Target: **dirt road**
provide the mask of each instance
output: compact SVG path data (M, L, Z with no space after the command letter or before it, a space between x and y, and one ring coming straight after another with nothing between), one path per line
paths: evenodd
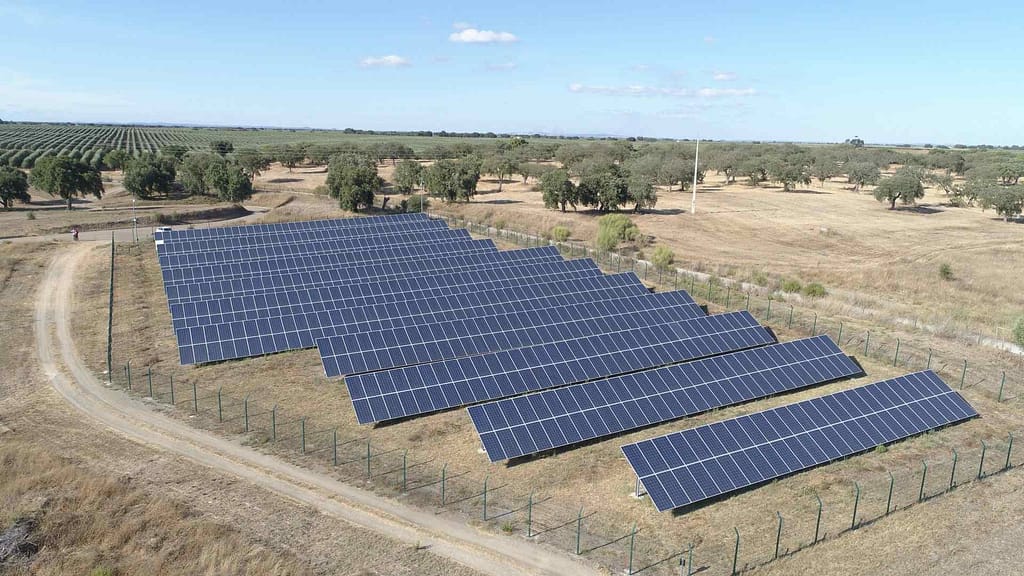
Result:
M74 408L133 441L180 456L209 468L233 475L254 485L315 508L322 513L383 534L412 545L417 543L429 550L485 574L598 574L598 570L555 551L513 538L480 532L462 522L409 507L339 482L327 476L297 467L149 410L117 391L106 388L86 367L76 351L70 329L71 289L80 257L91 245L85 243L58 254L49 266L36 300L35 313L36 349L42 369L55 390Z

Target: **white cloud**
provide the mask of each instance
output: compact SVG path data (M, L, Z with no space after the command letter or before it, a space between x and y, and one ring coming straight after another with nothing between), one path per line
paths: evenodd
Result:
M645 72L651 70L651 66L647 64L635 64L630 67L631 71L640 72Z
M487 30L479 30L475 28L465 28L453 33L449 36L449 40L453 42L466 43L508 43L517 42L518 38L514 34L507 32L499 32Z
M707 98L744 97L756 95L757 91L752 88L702 88L698 89L684 88L671 88L641 85L614 86L588 85L574 83L569 86L570 91L576 93L587 93L620 96L691 98Z
M731 81L737 79L737 74L730 72L726 72L716 71L713 75L713 79L717 81Z
M507 71L516 69L518 67L517 63L513 62L505 62L501 63L490 63L486 64L485 68L489 71Z
M471 24L463 21L458 21L453 24L453 28L457 30L463 30L475 27Z
M385 55L387 56L375 57L367 57L360 61L360 66L365 67L406 67L412 64L407 58L395 55Z

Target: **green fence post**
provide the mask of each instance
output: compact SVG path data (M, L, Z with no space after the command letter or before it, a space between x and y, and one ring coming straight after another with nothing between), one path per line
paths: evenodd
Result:
M745 310L749 311L750 307L750 294L748 291L746 294L746 301L744 309Z
M783 519L780 512L777 511L778 524L777 531L777 536L776 540L775 547L774 559L778 559L779 555L781 536L782 531L783 527Z
M842 346L842 335L844 326L843 322L840 322L837 341L840 346Z
M371 440L368 438L366 446L366 472L367 478L371 478L371 456L372 458L371 449Z
M149 397L153 399L153 393L152 372L151 367L147 367L147 376L149 393Z
M771 317L771 311L772 299L770 295L768 298L767 304L766 317L766 321L770 321Z
M732 567L731 575L736 576L737 572L738 559L738 555L740 543L740 536L737 528L734 526L735 538L734 557Z
M674 275L675 276L674 281L674 289L678 291L679 279L679 274L678 269L677 269Z
M960 386L961 391L964 388L968 363L969 362L965 359L964 358L963 364L963 368Z
M816 327L818 319L818 315L815 311L814 315L811 333L811 337L816 335Z
M446 474L447 462L442 466L441 479L440 489L441 495L441 506L444 507L446 503Z
M1006 460L1004 466L1004 470L1008 470L1012 464L1011 459L1011 455L1013 444L1013 440L1014 438L1012 432L1008 436L1008 444Z
M218 416L219 422L223 422L222 391L222 387L219 387L217 393L218 412Z
M858 509L861 490L858 482L855 482L855 499L851 523L851 530L856 529L857 523L857 513Z
M127 387L130 392L132 390L132 386L131 363L130 359L127 363L126 373L127 383ZM1004 374L1004 381L1005 379L1005 372Z
M732 285L730 284L727 288L727 297L725 307L728 311L731 305L731 295Z
M337 427L333 431L333 465L336 467L338 464L337 440Z
M887 516L890 512L891 505L894 488L894 477L891 471L887 471L890 478L890 482L889 487L885 515Z
M866 357L867 356L869 348L870 335L870 331L867 331L865 339L864 353Z
M249 432L248 404L249 397L247 394L243 399L243 414L244 428L245 434Z
M301 453L304 455L306 451L306 419L307 418L303 417L300 422L301 428Z
M271 423L272 441L276 443L276 414L277 406L276 404L272 406L271 417Z
M482 492L483 500L483 504L482 517L485 522L487 519L487 499L488 487L489 475L486 475L483 484L483 494Z
M788 318L787 328L791 328L792 326L793 319L794 313L794 306L790 305L789 317Z
M923 466L922 477L919 492L918 504L922 502L924 498L924 494L925 484L928 466L927 468L927 462L923 462Z
M583 507L581 507L578 513L576 527L576 554L579 555L581 554L581 527L582 523Z
M694 291L695 279L695 275L691 274L690 278L691 278L689 293L692 295Z
M1002 375L1001 383L999 388L997 401L1002 403L1003 396L1003 392L1005 384L1006 378L1006 374L1003 370ZM130 388L130 369L129 371L129 390Z
M527 536L532 538L532 518L533 496L533 492L531 492L529 496L527 510Z
M706 300L710 303L712 302L712 298L713 284L710 278L709 277L708 284L708 291Z
M174 407L175 403L175 394L174 389L173 376L169 376L170 396L170 402Z
M933 351L930 347L928 353L926 364L926 370L931 368L930 367Z
M956 469L958 461L958 453L954 447L953 452L952 464L949 482L949 486L947 491L953 489L955 484L955 477Z
M687 569L687 576L692 576L693 554L693 544L691 543L688 548Z
M403 452L402 480L402 491L404 494L407 490L407 455L408 451L406 448Z
M823 508L823 503L819 495L815 492L815 497L818 503L817 517L815 527L815 531L813 543L816 544L819 540L820 527Z
M987 445L984 440L981 440L982 448L979 464L977 479L982 479L984 475L984 466L985 458L987 450Z
M634 549L636 529L636 523L634 523L631 533L630 538L629 559L627 575L633 575L633 565Z
M195 381L193 381L192 384L193 398L193 402L194 414L198 414L199 410L198 409L198 402L197 385Z

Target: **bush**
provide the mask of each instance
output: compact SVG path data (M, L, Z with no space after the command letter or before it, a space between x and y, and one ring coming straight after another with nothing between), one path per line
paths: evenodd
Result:
M781 284L781 291L788 293L799 293L803 287L799 281L790 279L786 279Z
M803 289L803 293L805 296L815 298L827 296L827 292L825 288L822 284L815 282L806 285Z
M155 224L162 225L166 225L171 223L171 219L166 215L160 212L158 212L153 215L153 220Z
M405 212L412 213L417 213L425 210L429 210L430 206L430 202L426 195L418 194L414 194L407 199L402 201L401 204Z
M662 246L657 246L654 251L651 260L654 265L659 269L664 270L670 268L674 262L674 252L666 247Z
M954 275L950 264L946 263L942 263L939 268L939 274L940 278L944 280L949 281L954 279Z
M596 243L599 250L606 251L610 251L615 249L621 241L632 241L639 237L639 230L635 224L626 216L622 214L608 214L598 219L598 233Z
M1018 345L1024 347L1024 315L1023 317L1018 318L1014 326L1013 331L1013 335L1014 339Z
M27 219L30 220L35 220L36 216L34 211L28 211L26 215Z
M564 242L568 240L572 232L567 227L561 226L555 226L551 228L549 234L552 239L558 242Z

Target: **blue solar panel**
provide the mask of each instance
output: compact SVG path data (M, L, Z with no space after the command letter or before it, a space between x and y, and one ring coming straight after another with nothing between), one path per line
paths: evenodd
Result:
M325 338L317 341L324 363L346 375L530 346L671 323L703 316L703 310L683 291L658 294L646 294L589 304L583 307L576 305L531 310L447 321L429 325L415 325Z
M220 298L235 295L257 294L294 288L322 286L335 284L392 280L453 271L466 271L504 267L516 262L553 262L561 259L556 248L544 247L502 252L492 252L461 257L437 258L416 262L385 265L372 265L356 267L279 273L256 277L178 285L165 286L169 303Z
M463 229L449 230L441 220L426 220L383 228L341 228L310 230L295 230L244 236L213 237L194 240L166 240L156 246L158 253L162 255L180 253L245 248L273 245L311 243L357 237L379 237L386 238L394 235L443 231L455 232Z
M322 220L221 227L176 229L166 232L158 231L153 234L156 240L175 241L215 237L243 236L273 233L295 230L340 229L351 227L362 227L383 225L388 226L401 222L428 221L427 215L420 213Z
M183 284L261 275L277 272L330 268L380 262L422 259L449 255L494 252L496 248L490 240L439 241L424 244L402 245L394 248L368 249L356 251L344 251L297 254L267 258L260 255L229 262L162 269L166 284Z
M740 403L861 374L862 370L825 335L768 346L541 392L468 407L468 411L491 461L495 462L571 445Z
M949 388L935 373L928 370L828 395L623 446L624 454L659 511L678 508L730 493L937 428L977 416L977 412L957 393Z
M436 297L461 296L460 307L475 308L527 298L536 298L568 292L582 292L599 287L614 286L631 286L636 294L647 290L632 273L604 277L592 262L587 260L575 260L568 262L548 262L458 274L441 274L394 281L339 285L268 293L258 296L248 296L180 303L170 306L175 329L251 319L339 309L357 309L358 321L365 322L403 316L421 315L431 312L450 314Z
M259 317L249 320L187 328L175 330L182 364L201 363L273 353L289 350L313 347L317 339L344 334L347 330L347 325L363 317L366 306L271 317ZM605 277L593 277L606 288L597 288L582 295L580 300L593 301L622 298L635 291L635 285L616 287ZM454 308L460 306L463 298L457 295L436 298L438 308ZM374 314L398 313L385 304L386 310L375 310Z
M157 257L162 268L186 267L250 261L256 259L287 259L305 255L340 253L357 253L369 250L399 250L408 245L442 245L459 241L471 241L468 233L442 230L393 237L391 242L382 242L379 237L358 237L298 244L280 244L210 251L161 254ZM478 239L478 243L488 243L493 247L493 242Z
M345 379L359 423L385 421L570 384L773 343L775 339L746 311L705 317L666 325L624 331L565 342L561 342L351 376ZM339 376L338 368L325 362L327 376Z

